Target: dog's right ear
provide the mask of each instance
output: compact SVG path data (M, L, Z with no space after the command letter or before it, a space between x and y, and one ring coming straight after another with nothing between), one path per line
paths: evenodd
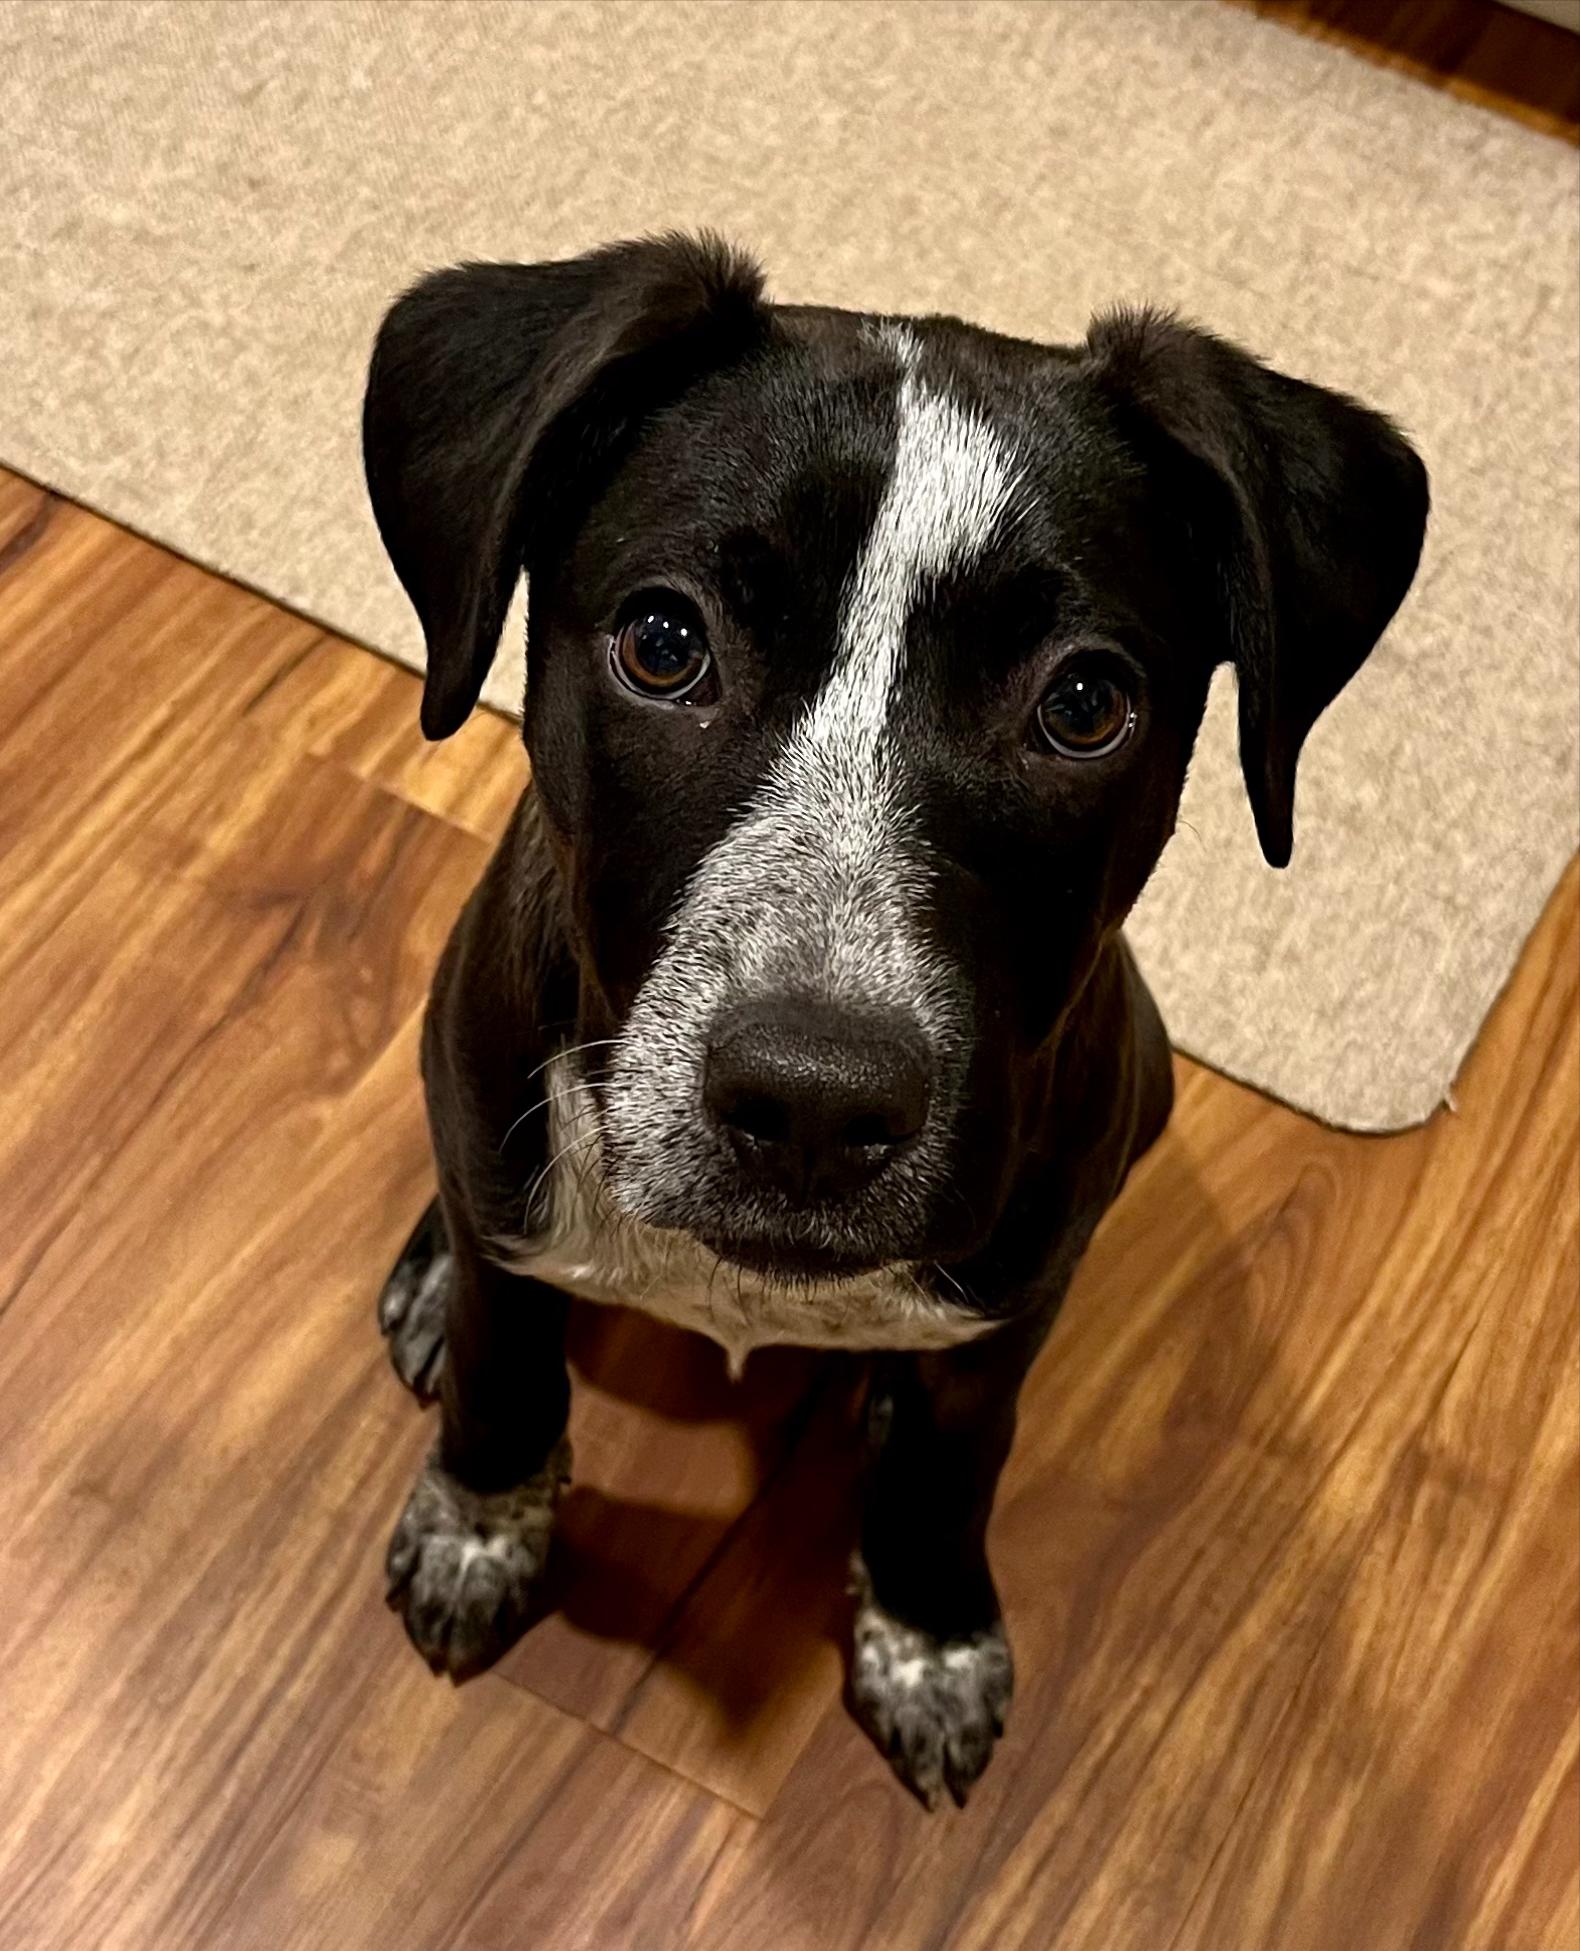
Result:
M426 632L427 664L420 723L429 739L442 739L460 727L476 703L543 510L561 507L585 472L603 463L642 416L761 338L768 320L759 268L715 238L668 237L616 245L574 260L536 265L469 264L431 274L396 302L377 333L363 411L364 464L381 538Z

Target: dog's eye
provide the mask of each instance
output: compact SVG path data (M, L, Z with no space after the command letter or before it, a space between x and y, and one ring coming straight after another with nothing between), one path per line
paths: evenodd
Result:
M697 695L711 675L712 660L702 621L694 606L683 597L668 591L643 594L632 601L610 644L611 667L624 686L646 697L674 700L686 698L701 702Z
M1137 713L1122 673L1105 659L1085 656L1072 660L1060 671L1038 705L1037 720L1042 737L1055 752L1067 758L1085 759L1105 756L1122 745L1134 729Z

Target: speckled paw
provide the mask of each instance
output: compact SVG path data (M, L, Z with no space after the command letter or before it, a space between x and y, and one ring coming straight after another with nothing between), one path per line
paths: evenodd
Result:
M963 1807L970 1788L988 1766L1013 1693L1013 1662L1001 1622L963 1639L941 1640L898 1619L877 1602L864 1573L857 1567L857 1601L850 1680L852 1710L902 1780L932 1810L946 1791Z
M570 1446L562 1438L541 1472L523 1485L493 1495L471 1492L431 1458L420 1473L391 1541L386 1562L389 1605L401 1614L409 1638L433 1671L459 1681L490 1667L521 1635L533 1619L537 1588L547 1562L556 1504L570 1473Z

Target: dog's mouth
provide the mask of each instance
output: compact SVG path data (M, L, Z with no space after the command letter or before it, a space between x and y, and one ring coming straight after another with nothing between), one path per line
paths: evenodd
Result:
M753 1275L787 1287L808 1286L849 1281L874 1274L887 1264L887 1260L849 1250L711 1231L697 1231L694 1236L726 1265L737 1267Z

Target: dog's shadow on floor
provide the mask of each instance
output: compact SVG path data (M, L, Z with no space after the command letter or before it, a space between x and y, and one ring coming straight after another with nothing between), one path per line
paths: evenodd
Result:
M866 1364L850 1356L771 1348L753 1355L736 1382L714 1344L626 1310L580 1305L573 1310L568 1349L575 1382L575 1477L561 1504L554 1567L543 1603L583 1644L573 1652L562 1630L535 1631L508 1661L509 1676L545 1693L593 1701L603 1694L592 1640L638 1646L687 1683L735 1735L752 1726L825 1648L844 1599L846 1565L854 1536Z
M786 1692L815 1668L824 1688L848 1633L847 1565L857 1528L866 1363L851 1356L770 1349L752 1357L742 1382L734 1383L712 1344L625 1311L586 1307L574 1317L570 1352L583 1403L576 1479L562 1507L558 1564L547 1599L579 1637L638 1645L686 1683L724 1723L730 1740L755 1738ZM1094 1242L1038 1369L1102 1358L1102 1317L1113 1311L1116 1337L1127 1305L1125 1244L1149 1232L1168 1242L1167 1251L1211 1268L1212 1343L1240 1347L1254 1331L1247 1299L1248 1269L1183 1143L1169 1132L1143 1164ZM537 1686L531 1637L512 1663L513 1676ZM1079 1399L1089 1384L1074 1370L1061 1371L1054 1394ZM597 1657L584 1643L582 1685L597 1691L585 1663ZM1051 1499L1046 1521L1058 1525L1057 1503Z

